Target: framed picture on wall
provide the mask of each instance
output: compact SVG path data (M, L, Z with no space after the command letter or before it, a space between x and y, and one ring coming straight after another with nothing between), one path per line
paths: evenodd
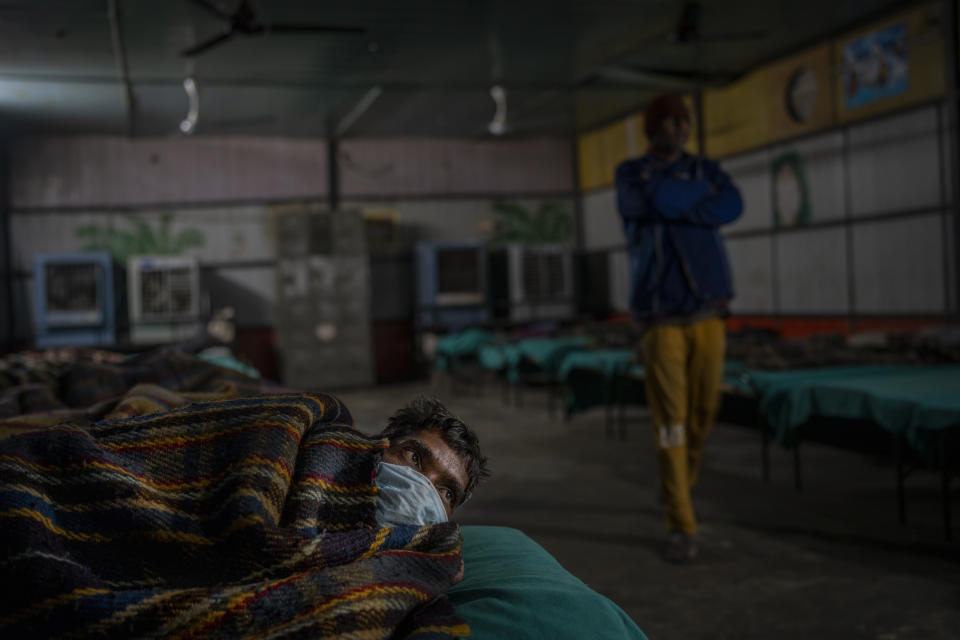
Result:
M889 26L867 33L844 44L843 49L843 76L844 108L851 109L861 107L890 97L906 93L909 87L909 67L906 43L907 35L907 25L902 21Z

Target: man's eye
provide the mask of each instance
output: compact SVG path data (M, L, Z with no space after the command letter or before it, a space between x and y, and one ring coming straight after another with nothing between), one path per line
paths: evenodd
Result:
M417 467L420 468L420 457L418 453L414 450L410 449L411 450L407 450L407 456L409 461Z

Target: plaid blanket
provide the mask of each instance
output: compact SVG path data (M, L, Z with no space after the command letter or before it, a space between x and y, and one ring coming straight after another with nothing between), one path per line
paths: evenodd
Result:
M42 412L54 412L74 409L76 417L97 416L97 408L102 409L102 403L116 402L137 384L149 384L180 393L189 392L192 399L222 399L244 395L262 395L266 393L290 391L272 383L249 377L235 370L218 366L196 356L172 349L159 349L132 356L97 350L74 348L64 348L37 352L22 352L0 359L0 419Z
M375 468L387 443L352 430L352 418L336 398L321 394L293 394L189 404L144 415L26 427L0 441L0 605L0 637L180 637L443 638L470 633L443 596L460 566L460 534L455 524L377 529L375 522Z
M41 426L50 426L67 421L83 425L103 419L147 414L181 407L190 402L218 400L293 391L270 382L249 377L232 369L217 366L198 357L172 349L160 349L133 356L88 349L64 348L37 352L22 352L0 359L0 438Z

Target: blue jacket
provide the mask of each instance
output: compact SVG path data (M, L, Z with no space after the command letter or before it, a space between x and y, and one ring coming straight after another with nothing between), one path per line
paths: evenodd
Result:
M631 278L630 308L638 320L681 317L724 308L733 294L732 280L727 256L718 228L737 219L744 210L740 192L715 162L685 153L673 163L668 163L660 156L650 153L641 157L625 161L617 167L615 178L619 212L622 218L628 247Z

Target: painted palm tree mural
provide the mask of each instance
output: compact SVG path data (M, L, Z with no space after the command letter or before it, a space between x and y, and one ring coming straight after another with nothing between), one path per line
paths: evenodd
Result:
M492 204L496 219L496 232L490 243L499 244L516 242L533 243L566 243L572 240L573 223L571 214L561 205L555 202L542 202L536 210L531 210L519 204L505 201L499 201Z
M130 229L122 229L96 224L84 225L75 230L76 237L84 242L83 250L92 251L107 251L118 263L125 264L130 256L145 255L179 255L187 249L194 247L203 247L205 243L204 233L197 229L186 229L172 235L170 225L173 215L168 213L160 216L159 224L155 228L139 216L132 214L127 214L126 218L130 225Z

